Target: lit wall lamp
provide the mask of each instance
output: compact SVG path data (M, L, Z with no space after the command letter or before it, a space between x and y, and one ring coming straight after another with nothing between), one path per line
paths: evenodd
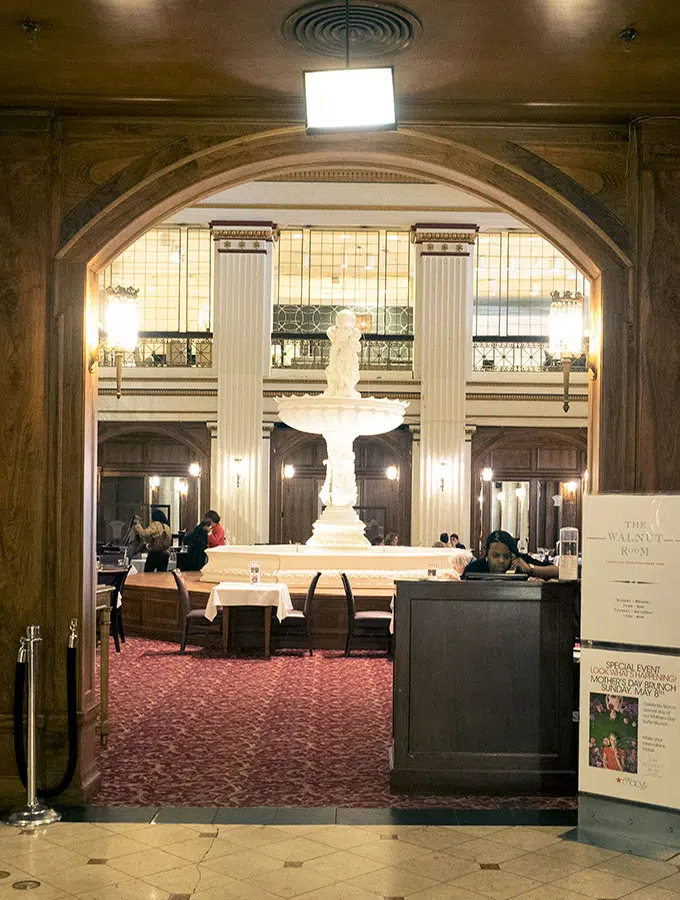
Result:
M243 462L242 458L234 458L232 461L232 472L235 478L236 488L240 488L243 475Z
M569 409L569 386L571 367L575 359L579 358L583 352L583 297L580 292L576 292L573 297L570 291L565 291L561 294L554 290L551 294L551 304L549 318L549 352L554 356L560 358L562 363L564 396L563 409L566 413Z
M440 491L443 493L445 490L448 467L446 461L439 462L439 483Z
M175 479L175 490L182 496L188 496L188 484L186 480L182 479Z
M160 485L160 476L151 476L149 480L149 484L152 491L158 489Z
M484 467L481 472L481 477L482 481L489 482L493 481L493 470L489 467Z
M200 520L202 516L201 509L201 468L199 462L192 462L189 466L188 471L190 476L196 479L197 493L197 516Z
M399 471L398 467L394 465L389 465L385 470L385 475L388 480L393 482L398 480L399 476Z
M574 481L571 481L564 483L563 488L564 488L564 492L572 497L575 495L578 488L578 482Z
M283 478L287 480L294 478L295 474L295 466L291 464L286 464L283 468Z
M101 345L115 354L116 379L116 397L120 399L122 392L122 371L125 353L134 351L138 341L138 315L137 298L139 290L131 286L125 287L120 285L106 288L107 300L103 333L97 346L92 350L88 362L88 368L91 373L99 359Z

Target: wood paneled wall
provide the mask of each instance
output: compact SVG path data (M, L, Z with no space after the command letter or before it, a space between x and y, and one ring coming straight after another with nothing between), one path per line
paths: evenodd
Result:
M482 506L477 502L471 503L471 549L476 553L482 553L482 544L490 530L491 499L494 481L527 481L530 485L530 549L536 548L536 524L539 500L537 487L539 481L548 482L576 481L580 484L586 467L587 449L587 429L532 428L514 427L479 427L473 435L471 455L472 498L477 498L482 490L483 500ZM562 523L581 528L581 492L579 488L574 498L569 520ZM493 482L481 482L480 473L486 466L493 470ZM551 516L551 510L549 506L543 510L542 515Z
M325 477L326 444L321 436L306 434L284 427L276 427L272 433L271 454L270 543L304 543L311 536L313 523L320 514L318 494ZM403 545L410 543L411 495L411 434L406 428L400 428L386 435L358 438L354 445L359 502L362 510L376 509L375 519L382 527L384 515L384 533L397 532ZM397 466L400 477L395 481L388 480L384 472L389 465ZM290 464L295 467L295 476L291 479L283 479L283 466ZM370 514L362 513L365 523L369 525ZM371 538L371 529L366 532Z
M210 489L210 463L211 449L210 434L204 423L155 423L146 425L135 422L123 423L104 423L99 424L98 445L99 478L116 475L152 475L182 477L190 485L183 517L191 528L209 507ZM195 480L188 473L188 467L193 462L198 462L201 467L201 503L202 509L198 509L198 496Z

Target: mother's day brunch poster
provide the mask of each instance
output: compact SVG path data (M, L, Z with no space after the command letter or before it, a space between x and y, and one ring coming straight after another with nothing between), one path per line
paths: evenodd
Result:
M672 808L680 808L680 709L678 691L680 680L680 656L583 648L581 656L581 681L579 747L579 791Z

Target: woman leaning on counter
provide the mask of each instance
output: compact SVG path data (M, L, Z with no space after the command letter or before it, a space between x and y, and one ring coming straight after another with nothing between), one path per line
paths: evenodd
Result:
M516 540L508 532L497 530L490 533L486 540L486 555L480 559L472 560L463 571L462 578L466 578L468 573L487 573L502 574L514 568L516 572L524 573L531 577L535 577L547 580L559 577L558 567L519 552Z

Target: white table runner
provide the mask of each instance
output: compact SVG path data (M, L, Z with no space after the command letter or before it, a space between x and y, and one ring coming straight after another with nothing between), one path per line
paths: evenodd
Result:
M277 606L277 617L280 622L294 609L287 584L283 583L266 584L262 583L256 584L222 582L213 587L210 593L204 615L211 621L216 617L218 607L233 606Z

